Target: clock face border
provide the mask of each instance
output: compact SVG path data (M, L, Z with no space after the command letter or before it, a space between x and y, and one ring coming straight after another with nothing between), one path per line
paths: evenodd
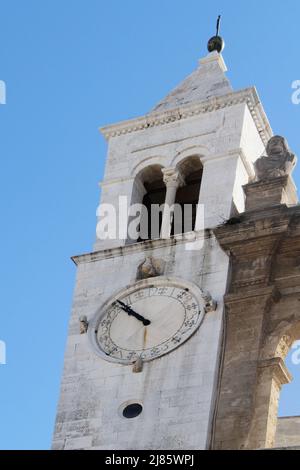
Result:
M182 345L195 334L203 322L205 315L205 302L203 298L203 293L198 286L188 281L179 278L162 276L158 276L158 277L141 280L127 286L117 291L110 297L103 304L98 310L90 322L88 332L89 340L93 351L101 358L109 362L126 365L134 364L136 358L131 360L118 358L113 357L104 352L100 345L97 337L99 325L102 319L107 313L107 311L117 299L127 296L141 289L159 286L159 287L170 286L170 284L176 288L189 291L198 302L199 312L197 323L184 338L170 349L167 350L154 357L144 359L144 362L150 362L163 356L170 353Z

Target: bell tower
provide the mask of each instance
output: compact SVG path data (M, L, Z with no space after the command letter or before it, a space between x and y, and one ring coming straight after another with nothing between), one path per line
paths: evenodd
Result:
M197 69L144 116L104 127L101 131L108 143L107 159L104 179L101 184L101 199L98 211L97 238L92 252L72 257L77 267L77 274L53 444L53 449L205 449L211 446L224 330L224 297L229 279L229 257L222 249L213 232L216 227L228 223L245 210L243 186L254 178L254 161L263 154L272 132L255 88L233 91L226 75L226 66L221 53L223 45L218 34L209 43L210 53L200 60ZM187 215L178 217L187 224L178 224L175 207L188 208ZM156 225L151 209L155 206L160 208ZM138 219L132 211L133 206L142 208Z

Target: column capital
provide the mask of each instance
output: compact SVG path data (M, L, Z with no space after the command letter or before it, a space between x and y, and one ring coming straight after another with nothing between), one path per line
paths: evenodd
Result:
M179 170L175 168L163 168L162 170L163 176L163 180L166 186L169 187L173 187L177 188L184 185L184 179Z

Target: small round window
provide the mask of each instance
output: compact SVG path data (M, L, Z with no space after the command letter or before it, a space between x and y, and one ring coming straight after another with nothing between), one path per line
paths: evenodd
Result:
M133 403L128 405L124 408L122 413L124 418L130 419L135 418L141 414L143 409L142 405L138 403Z

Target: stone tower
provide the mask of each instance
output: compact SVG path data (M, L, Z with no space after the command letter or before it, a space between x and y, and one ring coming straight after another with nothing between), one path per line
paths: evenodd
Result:
M232 379L231 352L226 349L229 328L223 300L231 280L231 247L235 246L234 256L238 256L244 233L237 230L240 214L245 211L245 186L250 193L258 189L246 185L255 178L254 161L263 155L272 132L255 88L233 91L225 74L226 68L222 55L214 51L200 61L197 69L145 116L105 127L101 130L109 144L104 180L101 184L101 208L113 207L121 235L105 237L98 235L93 251L72 258L78 268L53 445L54 449L202 449L213 447L247 447L252 408L245 418L233 405L236 389L230 390L230 403L226 402L226 392ZM190 204L189 230L175 230L174 225L175 216L162 209L158 233L130 236L128 230L132 215L122 204L127 200L130 206L140 204L149 209L155 204ZM233 293L224 300L234 309L234 302L247 302L247 296L235 301L236 289L246 287L248 274L238 275L243 262L234 266ZM248 428L242 444L236 438L226 439L222 430L227 423L234 427L238 421ZM261 286L263 302L276 297L268 286ZM273 237L266 249L271 252L276 242ZM224 361L228 363L228 378L224 372ZM250 358L240 356L242 365ZM249 242L246 249L251 253Z

